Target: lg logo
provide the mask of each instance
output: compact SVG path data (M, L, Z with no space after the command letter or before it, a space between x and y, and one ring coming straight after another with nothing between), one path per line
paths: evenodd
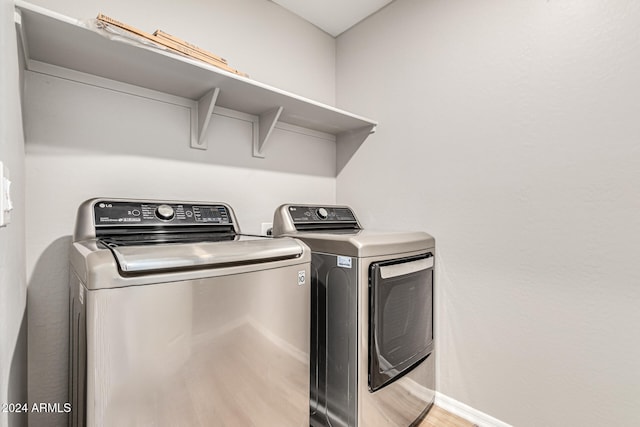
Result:
M111 208L114 206L110 203L100 203L99 206L101 208Z

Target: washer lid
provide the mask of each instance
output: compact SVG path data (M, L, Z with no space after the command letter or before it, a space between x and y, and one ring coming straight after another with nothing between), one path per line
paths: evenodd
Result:
M297 258L303 254L304 248L300 243L293 239L275 239L253 236L238 236L235 241L200 242L184 244L175 244L133 245L109 247L117 261L119 268L123 273L140 274L151 272L165 272L178 270L202 268L217 268Z

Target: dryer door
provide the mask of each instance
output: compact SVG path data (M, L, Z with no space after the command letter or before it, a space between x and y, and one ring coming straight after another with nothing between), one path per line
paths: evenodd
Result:
M419 256L372 263L369 270L370 297L369 324L369 390L375 391L403 375L430 354L433 350L433 255L428 253Z

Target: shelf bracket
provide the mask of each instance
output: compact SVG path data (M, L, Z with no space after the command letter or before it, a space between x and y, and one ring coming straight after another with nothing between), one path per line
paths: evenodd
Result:
M192 108L192 121L191 144L191 148L206 150L208 146L205 139L205 135L210 122L220 89L218 88L213 88L198 100L195 105L195 114Z
M14 19L19 47L19 49L21 56L21 60L24 61L24 68L29 70L29 53L25 31L22 20L22 10L14 10Z
M368 126L365 126L355 130L341 133L337 135L336 142L336 173L339 174L349 161L365 140L376 131L376 125L372 125Z
M264 147L272 132L283 110L282 105L273 109L263 113L259 116L258 132L256 132L254 128L253 143L253 157L264 158Z

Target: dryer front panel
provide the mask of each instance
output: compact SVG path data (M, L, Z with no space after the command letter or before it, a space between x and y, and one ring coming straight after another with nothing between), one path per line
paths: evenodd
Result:
M433 349L433 255L430 253L418 256L372 263L369 272L369 283L370 287L369 298L369 389L375 391L403 375L415 365L428 356Z

